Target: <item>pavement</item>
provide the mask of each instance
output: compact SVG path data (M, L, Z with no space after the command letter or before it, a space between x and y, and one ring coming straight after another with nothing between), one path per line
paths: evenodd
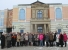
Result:
M52 47L47 47L43 46L45 47L35 46L25 46L21 47L14 47L1 49L0 47L0 50L68 50L68 46L66 47L54 47L56 46Z
M1 45L0 48L0 50L68 50L68 46L67 44L67 47L59 47L53 46L55 47L50 47L42 46L44 47L36 46L24 46L20 47L22 46L18 47L14 47L1 49ZM66 43L68 44L68 42Z

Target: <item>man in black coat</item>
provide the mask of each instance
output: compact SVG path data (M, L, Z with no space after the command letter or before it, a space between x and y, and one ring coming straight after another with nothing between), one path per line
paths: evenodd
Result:
M57 32L54 33L53 43L54 47L56 44L56 36Z
M60 32L59 43L61 46L62 48L64 44L63 41L63 34L61 33Z
M11 46L11 34L9 33L7 33L7 48L10 48Z
M4 32L1 37L1 48L2 50L5 46L5 37Z

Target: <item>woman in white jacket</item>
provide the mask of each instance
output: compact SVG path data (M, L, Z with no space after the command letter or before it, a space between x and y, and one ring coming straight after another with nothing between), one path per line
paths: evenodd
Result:
M59 34L57 32L56 37L56 46L59 46Z

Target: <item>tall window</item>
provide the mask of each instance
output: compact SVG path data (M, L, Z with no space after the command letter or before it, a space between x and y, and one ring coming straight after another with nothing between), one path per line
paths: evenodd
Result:
M4 21L3 18L0 18L0 26L3 26L4 25Z
M60 8L56 8L56 19L62 19L62 12Z
M1 11L0 14L1 16Z
M4 12L1 12L1 15L4 15Z
M20 9L19 14L19 20L25 20L25 10L24 9Z
M39 10L37 13L37 17L38 19L42 19L42 11Z

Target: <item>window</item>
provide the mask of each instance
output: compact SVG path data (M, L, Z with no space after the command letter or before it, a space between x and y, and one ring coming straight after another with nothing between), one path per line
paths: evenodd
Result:
M4 15L4 12L1 12L1 15Z
M42 11L39 10L37 13L37 17L38 19L42 19Z
M60 8L56 8L56 19L62 19L62 12Z
M60 34L61 30L62 29L58 29L58 34Z
M43 28L42 27L38 27L38 31L39 33L43 32Z
M3 26L4 25L4 21L3 18L0 18L0 26Z
M24 9L20 9L19 14L19 20L25 20L25 10Z
M24 33L24 30L20 30L20 33Z
M1 11L0 14L1 16Z

